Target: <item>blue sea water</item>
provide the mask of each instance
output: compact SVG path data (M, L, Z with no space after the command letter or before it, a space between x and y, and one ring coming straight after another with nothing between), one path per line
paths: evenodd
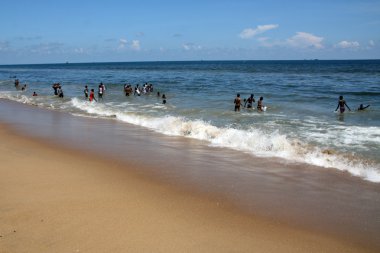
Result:
M255 156L281 158L287 162L304 163L345 171L369 181L380 183L380 60L330 61L308 61L223 61L167 62L104 63L20 65L0 66L0 98L16 101L49 109L67 112L79 117L95 117L121 121L147 128L166 135L173 135L202 140L211 146L239 150ZM234 98L238 92L243 99L254 93L256 101L262 96L268 109L264 112L244 108L239 112L234 112ZM123 91L124 83L141 86L146 82L153 84L154 92L140 96L125 96ZM103 101L89 102L84 99L83 89L85 85L96 90L101 81L107 86ZM342 114L335 112L339 95L343 95L352 110ZM52 86L56 82L61 83L65 95L63 99L54 96ZM15 76L20 80L21 85L27 84L27 89L23 91L14 89ZM367 110L361 112L356 110L360 104L371 105ZM159 92L166 95L167 104L162 104L162 99L155 94ZM32 92L38 92L38 97L32 97Z

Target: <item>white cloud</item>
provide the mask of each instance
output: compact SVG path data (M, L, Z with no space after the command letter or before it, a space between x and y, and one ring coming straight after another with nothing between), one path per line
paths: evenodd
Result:
M324 38L323 37L319 37L309 33L301 32L297 32L297 34L292 37L288 39L287 38L286 44L293 47L298 48L313 48L320 49L324 48L322 42Z
M191 45L187 44L184 44L182 45L183 49L188 50L192 49L191 48Z
M118 50L124 50L131 49L129 50L139 51L141 50L140 41L138 40L132 40L130 43L127 39L121 38L120 40L119 38L119 43Z
M136 50L134 51L139 51L141 49L140 45L140 41L138 40L133 40L131 45L131 49Z
M370 47L374 47L375 46L375 42L372 40L371 39L368 43Z
M84 48L80 47L81 48L75 48L74 51L75 53L80 54L85 54L86 52L86 50Z
M187 51L192 50L198 50L202 49L202 46L198 45L196 45L193 43L186 43L182 45L183 49Z
M359 42L355 41L342 41L335 45L338 48L346 49L350 48L352 49L359 48L360 46Z
M255 29L251 28L247 28L242 31L239 35L240 38L244 39L248 39L253 37L259 34L266 32L266 31L278 28L279 25L277 24L269 24L267 25L258 25Z
M124 49L126 45L128 42L126 39L121 38L120 40L119 38L119 44L118 49Z

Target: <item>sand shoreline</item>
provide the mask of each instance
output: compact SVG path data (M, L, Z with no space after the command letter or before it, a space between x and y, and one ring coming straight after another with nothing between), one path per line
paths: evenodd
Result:
M161 183L137 172L136 168L124 163L94 157L31 138L18 136L2 123L0 129L1 145L0 156L2 161L0 183L1 190L0 205L0 247L3 252L232 252L368 252L372 251L361 246L312 232L278 224L251 215L247 216L228 206L221 206L215 201Z

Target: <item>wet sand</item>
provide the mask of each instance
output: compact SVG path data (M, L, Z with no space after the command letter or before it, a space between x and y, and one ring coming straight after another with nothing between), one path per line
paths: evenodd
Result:
M379 191L377 184L369 184L342 173L331 173L327 170L317 173L301 165L288 166L281 161L269 161L265 159L254 159L255 166L237 171L250 157L243 154L210 148L198 142L162 136L111 121L79 118L57 112L43 110L1 100L0 120L8 123L6 128L2 125L0 133L1 138L0 201L0 248L8 252L123 252L127 251L138 252L232 252L377 252L380 247L376 241L378 229ZM97 135L100 129L104 135Z

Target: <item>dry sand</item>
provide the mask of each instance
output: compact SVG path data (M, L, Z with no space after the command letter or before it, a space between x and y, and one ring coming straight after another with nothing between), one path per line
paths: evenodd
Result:
M370 252L360 246L312 232L303 230L244 214L225 204L221 205L216 201L167 185L142 173L138 173L138 168L124 163L93 157L37 140L17 135L11 132L8 127L0 124L0 252L132 252Z

